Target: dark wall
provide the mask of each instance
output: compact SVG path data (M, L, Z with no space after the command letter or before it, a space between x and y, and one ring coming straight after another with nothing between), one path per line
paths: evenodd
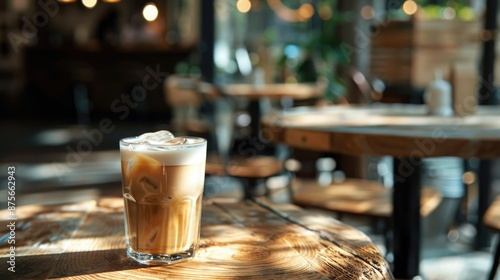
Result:
M20 119L55 120L71 123L86 121L86 117L91 121L97 121L103 117L118 118L128 121L139 121L155 119L161 119L167 122L170 117L170 111L164 99L162 80L168 74L173 72L176 64L189 56L190 50L143 50L91 49L78 49L64 48L58 49L32 48L26 50L25 62L26 80L24 92L12 115ZM141 89L134 94L133 89L137 86ZM143 84L146 78L147 84Z

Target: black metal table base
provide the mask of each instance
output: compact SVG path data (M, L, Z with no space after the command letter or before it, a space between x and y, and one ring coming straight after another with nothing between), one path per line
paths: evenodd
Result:
M393 204L394 254L394 269L393 273L396 279L411 279L419 274L420 250L421 239L420 204L420 170L421 160L417 158L394 158L394 181Z

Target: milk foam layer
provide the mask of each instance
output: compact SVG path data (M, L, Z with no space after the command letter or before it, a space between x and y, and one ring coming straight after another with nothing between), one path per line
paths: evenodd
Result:
M121 147L121 155L122 161L130 161L135 155L139 153L156 160L162 165L168 166L177 165L186 165L204 162L206 159L206 140L200 138L184 137L187 141L183 144L173 145L168 145L160 143L150 143L142 140L136 137L123 139L120 143Z

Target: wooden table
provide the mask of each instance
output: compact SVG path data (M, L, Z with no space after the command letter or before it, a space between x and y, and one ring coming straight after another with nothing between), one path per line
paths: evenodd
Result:
M47 205L37 204L18 207L16 211L17 221L6 220L7 210L0 211L2 219L0 230L2 237L0 245L1 261L0 279L193 279L393 279L390 269L376 247L365 234L332 218L317 215L288 204L270 204L264 201L246 201L235 203L218 203L206 201L203 207L200 248L194 260L170 266L143 266L126 257L123 218L123 199L118 197L110 197L63 204ZM15 273L8 271L9 247L7 240L10 233L7 226L11 222L15 222Z
M287 98L294 101L313 99L320 99L324 94L327 84L323 82L319 81L315 83L304 83L290 84L284 83L262 84L256 84L234 83L221 86L223 95L229 97L232 101L238 98L248 100L247 110L250 116L251 121L250 123L251 133L246 142L250 143L258 154L266 154L265 147L267 146L262 142L260 119L267 113L269 113L271 108L270 101L278 101Z
M394 230L394 274L396 278L411 278L419 274L420 248L420 219L419 212L420 190L420 158L445 156L491 158L500 157L500 110L496 107L480 107L475 115L467 117L449 117L427 116L425 106L396 104L392 105L311 107L300 107L267 115L262 120L263 125L262 132L269 141L287 144L292 147L354 155L389 155L394 157L395 164L394 175L393 214Z
M261 99L259 98L279 99L284 97L288 97L297 100L302 100L312 98L318 98L323 96L325 90L326 84L318 82L319 83L301 83L295 84L289 83L261 84L263 85L251 84L229 84L222 87L225 94L226 94L232 97L241 97L252 100Z

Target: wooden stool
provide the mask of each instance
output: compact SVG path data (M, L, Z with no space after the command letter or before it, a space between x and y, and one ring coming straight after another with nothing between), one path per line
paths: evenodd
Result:
M256 192L259 181L267 179L280 173L283 169L283 163L274 157L268 156L256 156L248 158L232 156L227 164L222 163L219 157L208 157L206 165L206 174L220 176L229 176L241 179L245 182L244 191L244 198L250 199L256 196ZM266 187L266 195L269 193Z
M319 208L335 212L379 218L389 219L392 215L392 190L374 181L359 179L347 179L340 183L333 183L325 187L319 185L316 180L301 180L295 179L293 186L293 201L296 205ZM421 203L420 214L424 217L428 216L431 212L437 208L442 198L438 190L424 186L421 191Z
M499 238L497 240L496 248L494 253L494 257L492 267L489 276L488 280L494 280L499 264L500 260L500 195L495 198L495 199L488 208L483 218L483 222L486 226L495 231L499 234Z
M290 187L294 204L307 208L313 208L335 212L341 214L350 214L383 220L383 229L384 241L386 248L387 255L392 249L389 232L390 219L392 216L392 190L374 181L359 179L347 179L340 183L333 183L325 187L319 185L316 180L306 180L294 179ZM435 210L442 200L442 195L436 190L425 186L421 191L421 205L420 212L421 216L425 217Z

